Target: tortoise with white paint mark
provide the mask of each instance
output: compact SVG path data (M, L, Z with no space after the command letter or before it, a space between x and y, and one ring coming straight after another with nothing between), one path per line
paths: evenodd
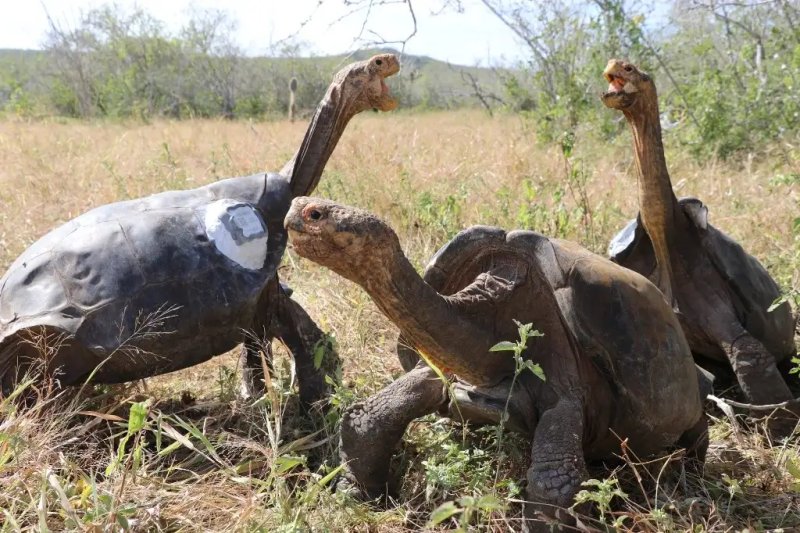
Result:
M678 199L673 192L663 146L656 85L653 77L626 61L611 59L603 73L610 86L601 98L607 107L621 111L631 127L638 180L639 214L613 240L609 249L612 260L646 276L658 286L668 303L675 308L687 339L699 364L714 368L724 361L732 369L746 398L754 404L774 404L791 400L793 393L776 365L783 361L789 361L796 352L794 341L794 322L789 304L771 305L780 295L780 288L761 263L730 237L709 223L707 207L695 198ZM774 437L790 435L796 426L800 409L793 405L769 419L769 427Z
M399 60L392 54L383 54L347 66L336 75L318 108L298 152L280 172L228 179L192 190L166 192L139 199L110 204L92 210L51 231L21 254L0 281L0 397L9 393L22 372L38 362L63 385L79 384L90 378L97 383L126 382L188 367L228 351L245 340L245 360L252 387L263 369L255 341L248 341L246 331L259 338L279 337L294 352L302 402L318 400L325 390L324 376L314 368L313 350L324 335L278 282L277 271L287 241L282 222L293 197L309 193L316 187L323 169L350 118L366 109L390 110L397 106L383 80L399 71Z

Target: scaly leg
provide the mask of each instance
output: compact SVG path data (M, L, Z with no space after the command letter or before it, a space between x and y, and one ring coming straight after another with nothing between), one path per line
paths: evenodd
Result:
M330 393L330 388L325 381L326 374L335 379L339 373L340 360L327 334L321 331L315 323L301 306L282 291L279 298L276 333L278 337L285 343L293 355L300 393L301 402L305 405L309 405L326 397ZM315 364L315 355L322 349L319 367Z
M241 394L245 398L253 398L260 397L265 391L264 378L265 380L264 364L266 364L268 372L272 371L272 364L273 356L271 344L274 335L265 331L264 338L257 340L248 336L243 343L241 350L242 374ZM262 350L264 355L263 363L261 356Z
M415 419L443 408L447 402L446 388L430 367L421 366L414 369L364 401L352 405L344 414L341 421L340 450L341 462L347 464L347 478L354 483L366 498L374 499L387 493L390 460L396 446L400 441L409 423Z
M791 391L778 370L774 356L756 339L737 324L732 326L733 334L728 337L734 340L721 342L722 346L728 356L739 383L745 395L750 402L757 405L778 403L792 399ZM794 408L791 414L786 412L778 412L770 418L768 425L769 429L773 436L780 437L790 435L797 422L798 409Z
M532 463L527 473L527 501L524 510L526 530L535 532L552 530L545 517L554 517L568 525L572 521L564 510L572 505L574 497L580 488L580 483L588 478L583 452L583 410L579 401L570 399L562 399L552 408L543 413L535 429L532 448Z

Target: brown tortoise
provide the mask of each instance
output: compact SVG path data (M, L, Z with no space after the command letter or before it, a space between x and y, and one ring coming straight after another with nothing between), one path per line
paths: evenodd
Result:
M791 399L791 392L778 370L776 363L790 358L795 352L793 337L794 324L788 302L771 311L767 310L780 294L778 286L763 266L727 235L708 223L706 207L696 198L677 199L673 192L663 149L656 87L653 78L628 62L611 59L603 73L610 86L602 98L605 105L621 111L630 125L633 136L638 182L640 213L610 244L611 259L648 277L660 288L666 299L675 309L692 350L701 365L713 361L729 361L748 400L756 404L773 404ZM770 424L776 435L790 433L795 424L795 416L773 419ZM791 409L800 412L795 404Z
M125 382L185 368L225 352L244 341L245 384L263 390L260 356L253 336L281 339L291 350L296 361L301 400L307 404L321 398L326 388L323 373L313 365L314 347L326 337L278 282L277 270L287 243L283 220L293 197L313 191L333 150L351 117L367 109L391 110L397 106L383 79L399 71L399 62L394 54L381 54L340 69L320 103L297 153L278 174L264 173L227 179L194 190L170 191L138 199L98 207L49 232L19 256L0 280L0 398L12 389L20 373L40 360L62 385L80 384L88 379L101 383ZM49 339L50 347L42 347L42 339Z
M696 369L679 323L656 287L645 278L567 241L550 239L530 231L507 231L478 225L461 232L434 256L423 280L403 254L397 235L381 220L365 211L314 198L295 198L285 222L294 251L361 285L413 346L454 379L452 398L432 368L421 364L373 396L350 407L342 418L341 455L349 470L348 475L368 498L379 497L386 489L390 456L413 419L437 411L475 422L498 422L510 393L508 427L532 437L531 466L527 475L527 518L569 506L586 475L585 460L613 460L625 438L632 453L643 457L676 445L690 448L692 456L702 460L707 446L707 423L703 414ZM496 343L518 337L515 320L531 324L545 335L530 341L524 356L541 364L546 382L527 371L519 375L514 391L509 390L516 365L509 353L489 351ZM538 519L528 526L545 527Z

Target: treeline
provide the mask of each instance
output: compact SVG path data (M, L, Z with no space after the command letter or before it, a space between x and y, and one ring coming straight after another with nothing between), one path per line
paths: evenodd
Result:
M170 117L251 116L285 109L289 82L294 75L299 81L297 95L301 107L308 105L324 91L331 73L318 62L265 61L246 57L233 39L235 29L225 14L217 11L197 11L175 35L167 32L162 22L140 9L127 13L111 5L88 11L74 28L63 28L51 22L43 54L27 54L25 60L6 54L4 65L0 67L0 106L19 113L53 113L74 117L112 116Z
M179 118L221 116L228 118L286 114L290 79L297 78L296 102L301 114L314 108L330 82L332 73L349 62L367 57L376 50L363 51L349 57L302 58L299 46L287 46L275 51L275 57L247 57L235 41L235 26L225 12L213 10L195 10L180 31L169 33L161 22L139 8L128 12L117 6L109 5L86 12L74 28L63 28L52 21L43 52L25 51L0 51L0 111L33 115L55 114L73 117L168 117ZM391 81L392 91L405 107L445 108L479 104L471 88L460 83L462 72L471 72L490 85L500 86L488 70L454 67L428 58L406 57L401 75Z
M606 87L600 75L609 57L628 58L656 77L664 126L696 155L714 153L723 157L769 144L789 161L796 161L795 145L800 128L800 4L799 0L743 0L732 2L713 0L680 0L668 3L655 0L552 0L545 3L522 0L481 0L526 44L529 63L506 81L506 104L535 120L540 138L554 139L587 123L605 137L620 132L619 117L598 104L598 94Z

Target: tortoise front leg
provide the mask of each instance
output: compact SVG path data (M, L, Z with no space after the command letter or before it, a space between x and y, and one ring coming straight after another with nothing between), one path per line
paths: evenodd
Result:
M734 340L721 342L722 346L728 356L741 388L749 401L754 404L773 404L792 399L792 393L778 370L774 356L768 351L764 345L737 324L733 333L727 337ZM789 436L797 424L799 413L795 407L791 413L785 412L777 413L769 419L768 426L771 434L776 437Z
M588 477L583 454L583 408L577 400L562 399L552 408L543 413L535 429L532 447L532 463L527 473L527 501L524 509L525 527L526 531L548 531L552 530L545 517L554 517L568 524L571 519L564 510L570 506L583 481Z
M275 333L293 354L301 401L305 405L310 405L326 397L330 392L330 387L326 384L325 375L336 377L340 361L328 335L321 331L304 309L281 288L278 295L278 303ZM319 366L315 365L314 357L318 350L323 350Z
M446 387L429 366L418 366L374 395L349 407L342 417L340 439L340 455L342 463L347 465L346 478L354 483L366 498L374 499L387 493L390 460L396 446L400 442L408 424L415 419L443 408L447 402Z
M272 367L273 356L271 344L274 334L265 331L263 338L257 340L248 335L242 344L241 353L242 379L242 391L241 393L244 398L251 398L260 397L265 391L265 373L264 364L267 368L267 371L272 372ZM262 351L264 355L263 362L261 355Z
M678 440L677 445L686 449L686 459L687 467L695 473L702 474L703 467L705 460L709 442L708 429L708 420L707 416L704 412L695 425L684 432Z
M402 334L399 334L396 346L396 352L400 363L403 369L407 372L413 369L419 362L421 358L415 349L410 344Z

